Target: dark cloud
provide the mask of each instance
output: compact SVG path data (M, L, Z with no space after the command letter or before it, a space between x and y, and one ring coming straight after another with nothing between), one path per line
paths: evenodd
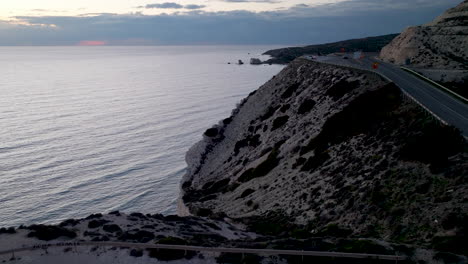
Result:
M278 3L282 1L276 0L221 0L225 2L238 3L249 3L247 2L254 3Z
M207 6L203 5L190 4L186 5L181 5L177 3L171 2L164 2L166 3L156 4L149 4L145 6L139 6L139 8L154 9L187 9L192 10L201 9Z
M7 21L0 21L0 45L64 45L75 44L82 40L103 40L110 44L162 44L166 45L179 44L279 44L284 45L321 43L361 37L399 32L408 26L429 22L448 8L459 4L458 0L444 0L434 4L434 0L379 0L377 7L372 0L355 0L337 4L312 7L301 5L285 10L256 13L243 10L227 12L206 12L197 9L170 15L143 15L138 13L125 15L107 14L97 14L93 16L25 16L16 18L36 26L14 25ZM57 27L43 26L53 24Z
M204 5L188 4L189 5L185 5L184 8L187 9L193 10L197 9L201 9L207 7Z
M308 11L318 11L318 13L327 15L340 14L352 14L369 13L387 10L391 12L397 10L404 12L421 10L423 12L432 8L438 8L442 13L447 7L452 7L460 3L460 0L419 0L381 0L377 1L373 0L348 0L342 2L331 4L326 4L318 6L301 6ZM299 5L295 7L302 7Z
M173 2L164 2L166 3L156 4L148 4L144 7L150 9L152 8L161 9L180 9L184 8L184 6Z

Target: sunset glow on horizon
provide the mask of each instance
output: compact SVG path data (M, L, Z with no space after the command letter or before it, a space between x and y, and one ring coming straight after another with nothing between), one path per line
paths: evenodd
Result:
M81 46L103 46L107 44L107 42L105 41L89 40L85 40L87 41L81 41L76 45Z

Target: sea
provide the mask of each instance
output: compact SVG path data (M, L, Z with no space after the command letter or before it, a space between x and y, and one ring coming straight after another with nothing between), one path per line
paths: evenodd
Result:
M185 152L202 137L202 133L214 124L229 116L232 110L241 99L270 79L283 68L279 65L248 65L251 57L266 59L261 53L276 47L268 46L112 46L92 47L74 46L70 47L0 47L0 227L26 225L34 223L57 223L66 219L84 217L93 213L104 213L112 211L175 214L180 181L186 170ZM236 65L239 58L247 64Z

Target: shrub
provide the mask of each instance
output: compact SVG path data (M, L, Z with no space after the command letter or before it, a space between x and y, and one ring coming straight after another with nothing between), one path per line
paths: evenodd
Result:
M216 128L209 128L211 129L207 129L204 134L205 136L210 137L216 137L218 134L218 129Z
M459 254L468 255L468 248L465 246L468 245L468 237L467 237L463 234L459 235L453 236L437 236L433 238L432 243L432 247L437 250L442 251L455 253Z
M92 239L90 240L93 241L108 241L110 240L108 236L99 236L95 237Z
M228 178L214 182L212 181L207 183L202 187L202 191L204 195L208 195L221 192L227 189L230 179Z
M292 96L295 91L300 87L301 83L295 83L291 85L287 87L287 88L283 94L281 96L282 99L286 99Z
M244 139L240 140L235 144L234 151L235 155L237 155L239 153L240 149L248 146L252 147L256 147L260 145L261 143L259 134L257 134L252 136L250 135Z
M101 218L103 215L100 213L96 213L98 214L92 214L85 218L86 220L93 219Z
M289 217L281 211L270 211L262 216L253 217L243 219L249 228L250 231L264 235L278 236L287 232L287 231L292 229L289 223Z
M0 234L12 234L16 233L16 230L12 227L8 227L10 228L0 228Z
M143 219L147 218L146 217L144 214L136 212L130 214L131 217L135 217Z
M198 208L195 213L197 216L206 217L211 216L213 213L214 212L210 209L206 208Z
M289 116L285 115L286 116L281 116L276 118L273 122L271 130L273 131L281 127L286 124L289 119Z
M466 141L462 136L459 130L453 127L438 124L434 122L429 122L421 125L421 132L405 139L404 145L401 151L401 155L402 159L420 161L431 165L432 169L444 167L448 164L448 157L460 152L461 152L466 145Z
M143 252L142 250L132 249L130 252L130 256L137 257L141 257L143 256Z
M435 254L433 258L438 261L440 261L443 263L463 263L463 260L458 256L450 253L444 252L439 252Z
M298 114L302 115L310 111L315 106L316 102L314 100L310 99L305 99L301 104L298 109Z
M103 228L104 231L112 233L122 231L122 230L118 225L114 224L110 224L108 225L104 225Z
M134 241L142 243L146 243L154 239L155 237L155 235L151 232L143 230L138 230L140 231L132 232L125 232L117 238L120 240L125 241L130 241L134 242Z
M255 192L255 190L248 188L250 189L247 189L241 194L239 198L244 198L251 194Z
M460 212L460 210L454 210L443 218L441 223L443 228L447 230L451 229L456 228L460 231L458 232L464 232L468 231L468 214Z
M353 253L357 253L380 254L393 254L394 252L386 249L384 246L377 244L374 242L370 240L342 240L338 243L337 247L339 251Z
M75 232L70 230L63 227L54 226L40 225L33 225L27 228L33 231L28 234L28 237L35 237L39 239L39 240L43 240L47 241L55 239L62 237L74 238L78 235Z
M270 106L267 110L266 113L261 116L260 115L260 120L263 121L267 120L268 119L273 116L276 111L279 107L280 106L276 106L274 107Z
M330 224L317 233L317 235L321 236L340 237L346 237L352 234L352 230L348 229L349 228L340 227L339 225L335 224Z
M88 228L97 228L109 222L108 220L100 219L98 220L91 220L88 224Z
M283 114L284 113L290 108L290 104L286 104L284 105L280 108L280 110Z
M290 232L290 236L294 238L301 239L305 239L311 236L311 234L308 230L301 228L295 228L291 231Z
M251 168L247 170L240 176L238 180L241 182L246 182L251 180L255 178L262 177L266 175L272 170L279 164L278 153L278 149L274 148L270 153L265 161L264 161L255 168Z
M73 226L78 225L76 224L80 223L80 220L71 219L67 219L69 220L66 220L60 223L59 226L63 227L64 226L70 225Z
M303 171L313 171L319 167L331 158L329 154L325 152L319 152L321 153L317 153L313 156L308 159L304 164L301 169Z
M374 91L370 91L358 97L341 111L328 119L323 126L321 132L315 137L305 146L301 148L300 154L302 155L315 149L319 152L325 151L330 145L337 144L353 136L371 131L379 128L379 124L390 116L392 111L400 104L401 98L401 93L398 87L393 84L388 84Z
M335 84L327 90L326 95L330 96L335 100L337 100L341 98L347 93L355 89L360 86L360 82L357 80L350 82L349 82L345 80L341 80Z
M231 123L232 122L232 118L230 117L228 118L227 118L222 121L224 125L227 125Z

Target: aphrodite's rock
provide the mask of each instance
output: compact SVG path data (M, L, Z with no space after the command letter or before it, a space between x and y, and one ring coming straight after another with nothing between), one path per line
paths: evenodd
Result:
M260 59L256 58L251 58L250 60L250 64L253 65L258 65L262 64L262 61Z

